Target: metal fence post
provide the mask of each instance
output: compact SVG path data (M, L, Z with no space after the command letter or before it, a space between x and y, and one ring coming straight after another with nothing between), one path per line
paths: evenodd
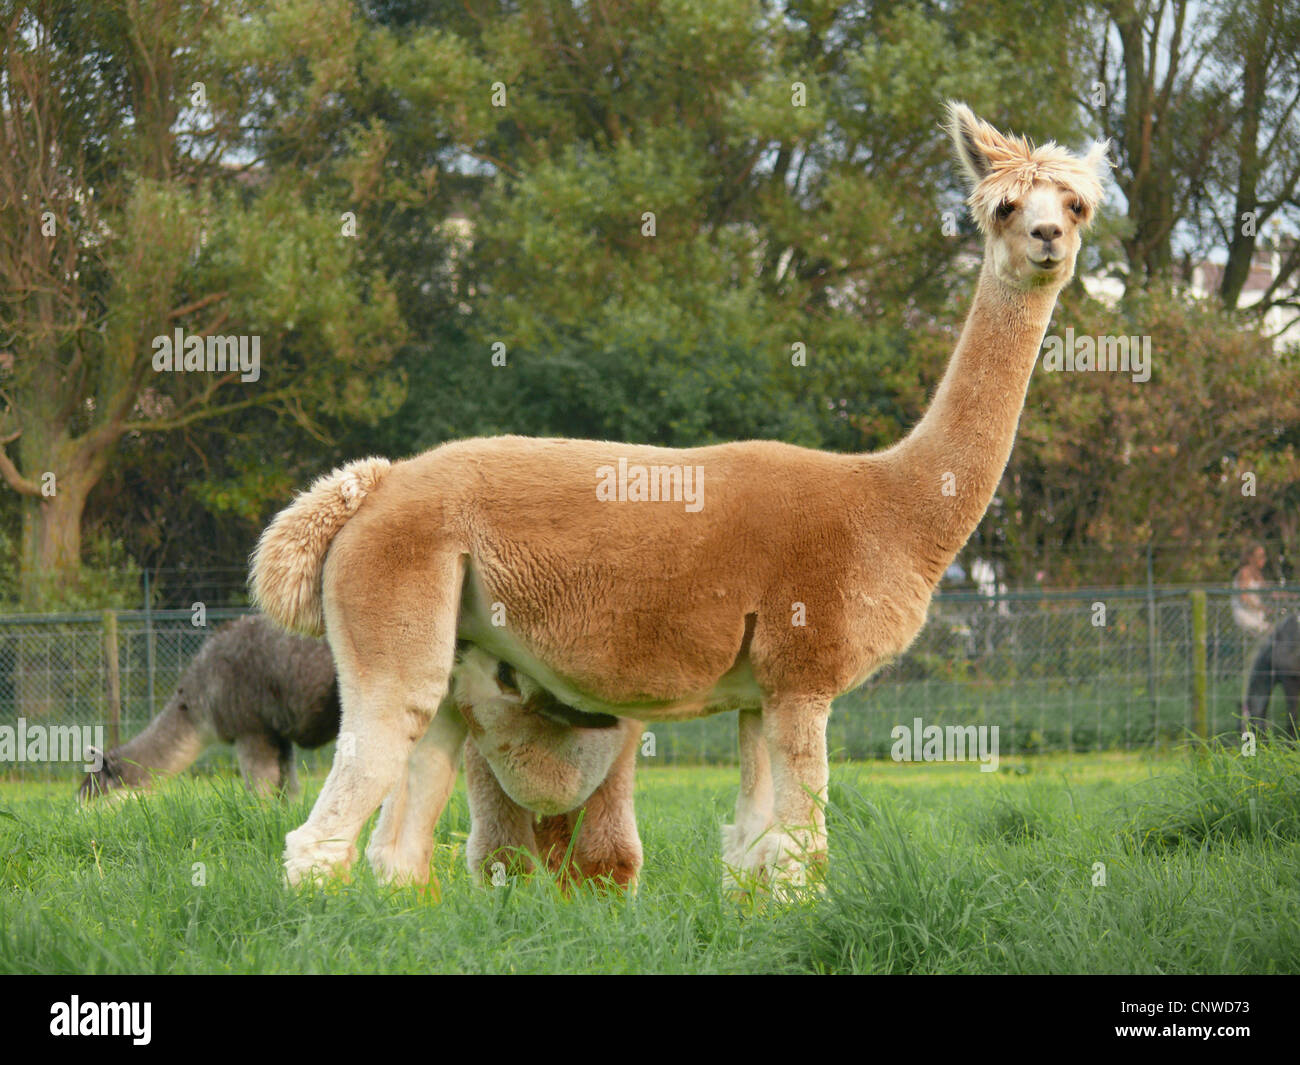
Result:
M1146 554L1146 581L1148 625L1147 627L1148 647L1147 687L1153 715L1154 746L1159 749L1159 716L1156 692L1157 679L1156 644L1156 630L1157 620L1155 604L1153 576L1152 547L1148 542Z
M146 655L147 696L148 702L146 720L151 720L154 714L155 674L155 640L152 622L152 615L151 594L148 569L143 572L145 600L144 608Z
M1195 589L1190 592L1192 639L1191 655L1192 671L1192 706L1194 731L1203 739L1208 739L1207 700L1208 687L1207 674L1207 596L1204 589Z
M105 610L102 615L103 630L104 656L106 669L106 714L108 729L108 743L110 748L120 746L121 696L117 615L113 610Z

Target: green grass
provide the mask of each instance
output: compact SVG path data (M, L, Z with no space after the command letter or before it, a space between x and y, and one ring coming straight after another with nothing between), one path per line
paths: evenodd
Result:
M308 797L288 805L258 803L230 777L183 778L146 800L78 811L70 782L0 782L0 972L545 972L1236 973L1300 971L1300 753L1266 748L1255 759L1219 751L1157 757L1118 753L1004 760L1002 773L981 773L972 765L847 764L833 767L830 815L831 871L825 896L799 903L738 905L721 894L717 824L728 819L738 778L735 769L649 766L639 771L637 805L646 858L640 894L633 900L586 891L566 900L545 877L523 878L497 889L479 888L464 868L465 801L459 789L439 826L435 859L443 898L377 885L362 861L350 883L292 893L280 884L283 835L304 819L321 780L307 781ZM1106 885L1093 886L1102 862ZM201 862L207 884L194 885Z

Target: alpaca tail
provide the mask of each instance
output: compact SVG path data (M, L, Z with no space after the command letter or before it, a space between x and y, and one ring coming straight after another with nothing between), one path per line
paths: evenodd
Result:
M391 464L384 458L370 458L354 461L317 479L307 492L300 493L288 507L281 511L264 531L251 558L250 581L253 601L264 613L285 628L316 637L324 633L321 585L321 575L327 550L334 537L384 477Z

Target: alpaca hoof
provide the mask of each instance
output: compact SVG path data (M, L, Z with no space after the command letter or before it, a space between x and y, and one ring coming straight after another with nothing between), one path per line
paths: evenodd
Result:
M804 838L774 829L769 830L756 840L747 844L734 826L723 826L724 850L723 890L734 898L744 898L763 893L780 902L794 901L825 893L826 850L824 836L814 840L808 833L799 834Z
M755 847L758 867L774 899L781 901L793 901L811 896L825 893L826 846L824 836L814 837L809 833L792 834L774 830L766 834Z
M766 881L763 871L763 854L757 846L769 830L750 826L722 824L721 829L722 842L723 878L722 884L724 892L737 899L750 895L762 888Z
M737 898L747 893L747 888L743 885L753 876L747 865L750 845L743 838L738 826L723 824L721 828L723 869L722 886L724 893L733 898Z
M333 872L332 867L323 865L319 862L308 859L286 859L284 863L284 885L292 890L306 887L323 888L330 882Z
M754 865L753 851L754 843L762 836L762 832L746 832L743 826L723 824L721 828L723 862L728 866L740 870L748 869Z
M346 874L356 857L355 845L345 841L335 840L314 841L300 829L287 834L284 858L286 884L293 889L308 883L319 887L337 874Z
M598 892L610 891L635 896L642 861L640 853L619 853L597 858L586 856L577 863L581 881L590 885Z
M366 858L377 880L390 886L416 886L426 884L430 878L429 862L431 856L405 854L397 847L373 845L366 850Z
M526 848L513 844L490 845L477 838L472 831L466 847L466 862L469 872L482 887L502 887L512 878L531 875L537 867L539 859Z

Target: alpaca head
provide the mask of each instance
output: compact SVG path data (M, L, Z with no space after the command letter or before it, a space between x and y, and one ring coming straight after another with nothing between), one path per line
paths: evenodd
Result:
M100 762L101 768L85 775L78 791L78 802L84 804L105 796L123 798L129 790L140 787L147 779L147 775L139 767L120 757L116 751L102 752L92 747L89 752L91 757Z
M86 803L103 796L122 798L129 792L149 788L155 772L174 772L192 763L212 736L190 710L183 687L178 685L165 707L144 730L127 743L104 753L91 747L91 756L101 767L85 775L78 792L79 802Z
M998 278L1015 288L1062 287L1073 275L1082 230L1090 223L1102 196L1102 182L1110 166L1105 142L1096 143L1081 157L1052 142L1037 147L1022 137L1004 136L962 104L950 101L948 127L954 141L958 158L973 184L968 201L977 224L986 239L986 253Z

